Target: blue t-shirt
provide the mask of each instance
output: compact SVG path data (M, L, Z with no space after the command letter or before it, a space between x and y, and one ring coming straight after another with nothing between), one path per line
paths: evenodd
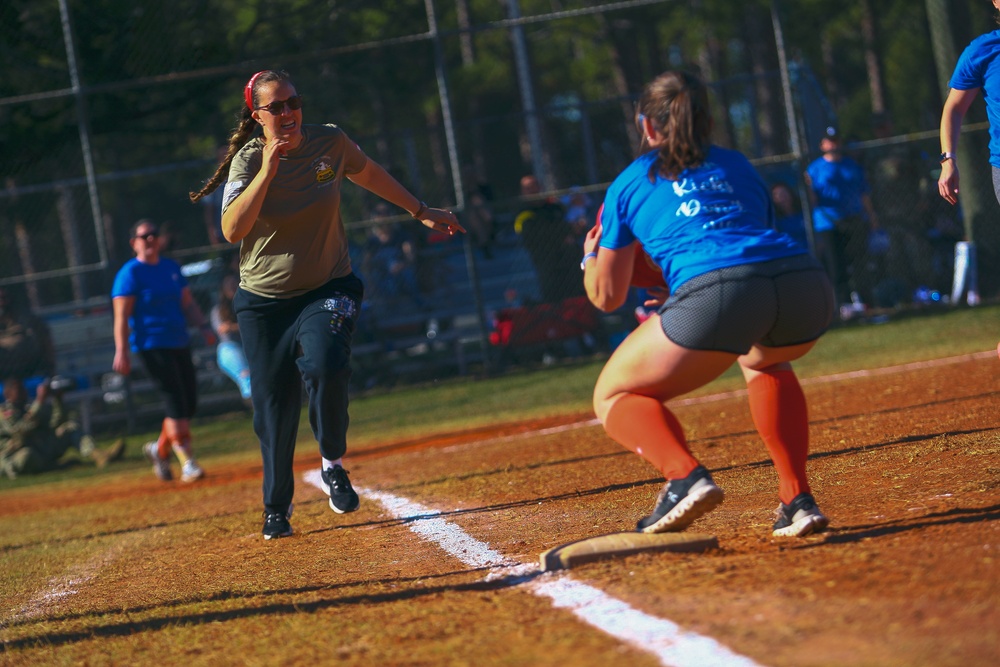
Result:
M804 218L801 213L795 212L783 217L776 217L775 224L775 228L791 237L797 243L804 248L808 248L808 243L805 226Z
M1000 57L1000 29L982 35L971 42L961 55L949 83L951 89L962 90L981 89L986 104L990 130L990 164L1000 169Z
M813 226L815 231L820 232L834 230L837 221L850 216L864 215L862 197L871 191L861 166L848 156L842 156L840 160L829 161L821 157L812 162L806 169L816 199L813 211Z
M749 161L739 152L711 146L704 164L681 173L675 182L657 175L652 183L648 174L657 157L656 150L640 156L617 177L607 191L602 219L601 248L620 249L638 239L645 250L662 270L667 284L673 292L689 279L714 270L801 254L806 252L788 236L773 229L773 211L768 189Z
M161 257L157 264L145 264L134 258L130 260L120 269L115 278L111 294L112 298L119 297L135 297L134 308L129 320L130 330L130 344L132 351L166 348L183 348L189 345L186 321L181 304L182 291L188 284L176 261Z

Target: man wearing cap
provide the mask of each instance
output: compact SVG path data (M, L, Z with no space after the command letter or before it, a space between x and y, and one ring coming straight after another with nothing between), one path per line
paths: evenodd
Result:
M807 167L805 176L809 189L814 229L815 253L833 282L838 303L845 303L851 300L850 293L861 291L860 280L870 232L878 227L877 217L870 197L870 189L861 166L842 151L840 140L835 128L828 128L819 145L822 155Z

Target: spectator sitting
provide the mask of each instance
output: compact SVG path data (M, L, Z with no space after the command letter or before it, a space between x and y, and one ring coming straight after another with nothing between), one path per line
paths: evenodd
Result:
M124 450L124 441L120 439L106 449L97 449L92 436L81 433L78 423L69 419L62 401L62 389L53 389L47 381L38 386L34 401L29 404L27 391L21 378L12 377L4 381L3 388L4 403L0 406L0 469L11 480L21 474L37 473L54 468L63 455L74 447L82 458L91 459L100 468L119 458Z
M223 278L218 298L210 313L210 321L219 341L216 349L217 365L237 386L245 403L250 407L251 391L249 367L244 353L237 320L232 303L238 287L238 279L235 275L229 274Z
M423 306L423 300L419 293L416 268L416 253L412 241L402 235L388 223L380 223L373 226L367 243L364 261L364 275L368 277L373 300L394 301L402 297L410 298L417 306Z
M804 248L808 248L808 244L803 215L791 188L783 182L777 182L771 186L770 192L775 214L775 223L776 229L790 236Z

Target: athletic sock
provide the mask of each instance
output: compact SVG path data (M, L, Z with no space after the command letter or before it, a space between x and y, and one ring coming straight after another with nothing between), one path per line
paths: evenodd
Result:
M342 457L335 460L331 460L324 458L322 460L322 466L323 470L328 470L332 469L336 466L342 466Z
M88 434L84 434L80 438L77 444L81 457L88 458L92 457L97 450L95 440Z
M809 441L807 405L804 394L794 372L789 369L757 375L748 384L748 394L751 413L754 423L768 450L779 477L779 497L783 503L788 504L799 494L810 492L806 471Z
M182 465L186 464L189 460L193 459L190 444L190 440L188 439L172 444L172 449Z
M627 393L618 398L608 411L604 421L604 427L609 436L628 449L640 455L662 473L667 480L684 478L699 464L688 448L682 427L674 415L657 399L637 394Z

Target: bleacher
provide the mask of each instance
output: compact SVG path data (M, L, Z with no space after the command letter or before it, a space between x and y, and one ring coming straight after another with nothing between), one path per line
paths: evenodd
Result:
M380 301L377 289L369 289L353 347L357 387L367 388L409 379L424 380L453 374L463 375L487 363L494 370L514 361L549 358L552 350L570 346L578 352L592 351L595 346L605 347L609 330L628 327L619 314L610 316L599 313L582 297L565 306L541 304L538 282L531 260L514 234L499 237L487 258L477 250L474 258L479 289L477 301L462 238L423 250L420 263L434 263L432 289L423 289L424 308L402 301ZM517 328L513 336L497 337L497 320L505 320ZM576 272L566 278L578 282L582 277Z
M497 244L489 258L477 254L475 258L479 288L479 303L470 277L462 239L458 239L426 248L420 254L420 263L431 266L431 277L423 286L423 307L404 300L384 300L379 298L377 286L369 285L352 351L357 387L362 389L406 380L468 373L473 366L482 366L489 351L488 339L494 312L512 304L507 300L513 295L530 300L538 299L536 279L529 259L517 243Z

